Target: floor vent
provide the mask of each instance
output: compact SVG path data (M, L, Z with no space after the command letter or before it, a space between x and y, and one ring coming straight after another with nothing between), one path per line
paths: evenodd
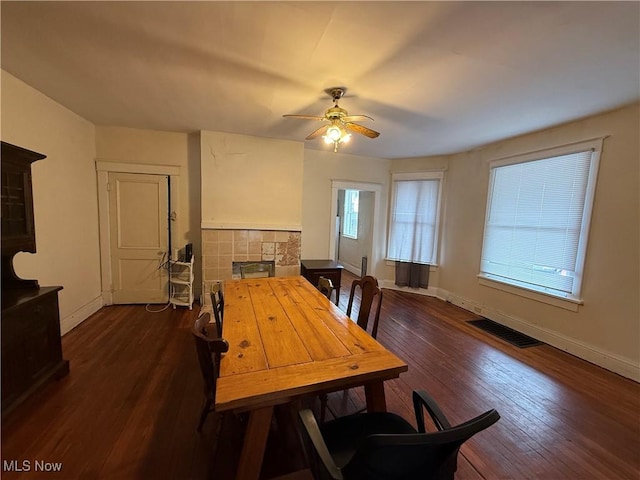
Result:
M488 319L480 319L467 321L468 323L481 329L507 342L520 348L536 346L544 343L510 328Z

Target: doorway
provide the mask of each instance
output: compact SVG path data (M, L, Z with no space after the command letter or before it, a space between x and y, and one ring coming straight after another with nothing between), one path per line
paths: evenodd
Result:
M330 229L330 258L342 263L346 269L357 275L373 274L380 250L377 239L381 238L378 229L381 191L382 185L362 182L332 181L332 204L331 213L332 223ZM358 203L357 227L346 235L344 231L344 212L345 198L353 203L353 194L347 194L348 191L357 191ZM367 258L366 272L362 272L363 257ZM355 229L357 235L352 235Z
M337 236L336 256L339 263L356 275L363 276L367 274L367 265L373 239L373 232L372 228L374 192L349 189L340 189L338 193L338 215L336 219Z
M104 305L127 304L168 303L168 269L164 268L169 259L170 232L175 235L175 215L177 196L176 192L178 167L127 164L97 161L102 276L102 293ZM170 204L173 211L169 214ZM172 227L168 226L171 218Z

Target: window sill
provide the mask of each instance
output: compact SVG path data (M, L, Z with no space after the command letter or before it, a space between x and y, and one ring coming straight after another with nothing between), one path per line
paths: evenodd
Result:
M579 305L583 304L583 300L557 296L550 293L528 289L523 287L505 283L479 274L478 277L480 285L486 286L530 299L536 301L572 311L577 313Z

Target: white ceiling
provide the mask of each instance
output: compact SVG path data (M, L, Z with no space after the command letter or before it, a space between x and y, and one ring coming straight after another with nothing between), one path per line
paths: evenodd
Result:
M349 90L340 105L352 114L370 115L376 121L363 124L382 133L377 140L357 135L340 150L345 153L392 158L453 153L625 105L640 99L640 2L630 2L100 2L1 2L1 64L3 69L95 124L183 132L210 130L301 141L319 125L313 121L282 118L285 113L319 115L332 105L325 88L345 85ZM306 148L328 149L321 139L306 142Z

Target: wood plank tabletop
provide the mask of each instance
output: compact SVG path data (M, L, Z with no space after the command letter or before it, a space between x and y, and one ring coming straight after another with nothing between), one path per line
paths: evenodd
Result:
M225 306L223 336L229 343L229 350L222 358L216 397L216 411L251 409L287 402L300 395L338 390L397 377L408 368L405 363L378 343L340 310L302 276L245 279L226 281L224 287Z

